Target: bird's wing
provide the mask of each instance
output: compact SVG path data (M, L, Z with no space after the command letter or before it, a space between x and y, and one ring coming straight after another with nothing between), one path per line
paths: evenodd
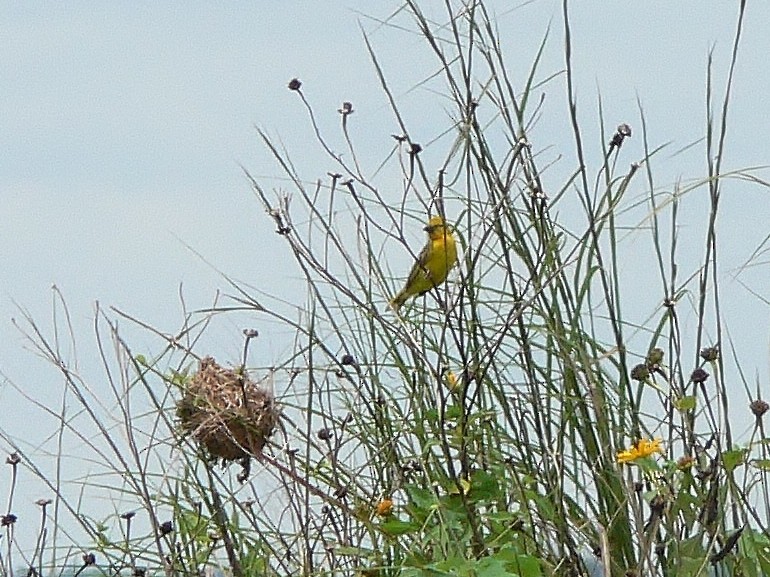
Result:
M426 276L426 265L428 261L432 247L432 243L429 241L423 248L417 258L410 272L406 285L408 287L416 281L419 275Z

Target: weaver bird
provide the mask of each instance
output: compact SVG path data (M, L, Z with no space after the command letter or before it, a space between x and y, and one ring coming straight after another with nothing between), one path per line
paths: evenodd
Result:
M404 287L389 303L396 312L406 300L416 295L422 295L445 281L450 270L457 263L457 252L455 240L450 227L441 216L432 216L424 229L428 235L428 242L420 253L411 271Z

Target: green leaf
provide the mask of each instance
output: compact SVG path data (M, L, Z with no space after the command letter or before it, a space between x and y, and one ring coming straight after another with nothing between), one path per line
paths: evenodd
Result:
M486 515L489 520L495 522L506 522L515 521L519 519L520 517L519 513L511 511L499 511L497 512L492 512Z
M471 492L471 496L474 501L483 500L488 501L497 500L500 496L500 490L497 477L486 471L478 470L472 474L470 482Z
M638 466L645 474L649 481L653 481L657 479L661 471L661 469L654 456L648 456L644 457L641 457L635 460L634 464Z
M506 563L499 559L492 557L487 557L481 559L475 563L476 567L474 573L479 577L510 577L517 574L509 572L506 566Z
M743 464L746 453L746 449L733 449L722 453L722 459L726 472L733 472L739 465Z
M378 525L381 530L388 535L397 536L416 532L420 530L421 525L413 522L402 521L398 519L388 519Z
M467 495L471 491L472 487L471 482L465 479L460 479L456 482L451 483L447 490L449 495L460 495L461 493Z
M672 512L673 516L681 514L685 524L688 529L692 529L698 518L701 508L701 503L699 499L691 494L679 491L672 505Z
M507 546L494 555L495 558L505 561L509 574L517 575L520 577L542 577L541 565L538 559L529 555L518 553L514 547Z
M342 545L334 547L335 554L353 557L368 558L373 555L373 550L369 549L351 546L340 546Z
M247 546L247 552L241 556L241 564L245 574L250 575L265 575L267 568L267 561L265 556L259 547Z
M701 560L706 556L706 552L704 548L700 537L695 537L679 541L677 549L678 549L677 553L682 557L688 557Z
M405 485L405 490L412 504L418 508L427 511L433 508L438 502L436 495L432 490L414 485Z
M708 567L708 563L705 564L703 559L687 557L681 557L676 568L678 570L674 573L678 577L706 577L707 573L704 571L704 567Z
M696 406L696 396L684 396L674 400L674 404L675 408L681 412L685 412L694 410Z
M760 469L761 471L766 471L770 470L770 459L754 459L750 462L753 467Z
M445 418L449 420L456 420L461 418L464 410L462 406L454 404L448 406L445 412Z
M444 575L470 576L473 575L473 570L472 566L475 565L475 562L470 562L463 558L455 556L435 562L426 566L426 569L435 571L436 573L430 572L426 574L433 575L437 574Z
M520 577L542 577L541 564L537 558L527 555L518 555L517 561L518 573Z
M744 559L748 564L752 560L756 560L762 575L770 575L770 541L767 536L761 532L750 528L746 528L741 536L739 543L739 548L743 553ZM757 574L756 568L753 574Z

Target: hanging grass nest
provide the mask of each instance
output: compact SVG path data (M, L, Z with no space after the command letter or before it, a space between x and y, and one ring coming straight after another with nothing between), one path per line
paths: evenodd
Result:
M221 367L212 357L205 357L200 362L199 369L184 386L182 399L177 403L177 416L185 433L194 437L197 441L212 457L219 458L226 462L239 460L260 454L267 441L276 427L280 413L272 393L264 389L249 379L245 373Z

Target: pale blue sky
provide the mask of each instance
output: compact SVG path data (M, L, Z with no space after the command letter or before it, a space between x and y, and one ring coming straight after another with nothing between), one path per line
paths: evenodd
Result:
M177 288L182 282L189 308L207 307L218 288L230 292L222 278L184 245L188 244L226 274L266 291L303 301L303 286L289 281L297 271L280 268L289 256L240 171L241 163L271 188L281 183L253 128L257 125L283 141L308 181L324 176L333 166L315 144L302 106L285 85L298 76L325 129L336 138L337 108L344 99L353 102L356 112L350 124L371 171L393 145L389 135L398 131L366 53L358 23L369 32L416 140L428 143L450 126L445 104L419 82L435 72L436 64L417 35L381 26L358 14L359 10L381 18L395 11L399 3L309 2L132 2L30 2L0 3L0 258L0 372L33 393L60 386L38 359L23 350L23 340L10 321L22 306L45 327L50 327L51 284L61 288L82 341L78 356L89 363L93 301L116 306L166 331L176 330L182 321ZM660 187L705 174L703 144L672 159L670 154L703 136L706 60L713 46L717 102L721 98L737 15L737 2L580 0L571 9L578 100L587 146L598 150L597 95L601 91L608 130L623 121L634 126L634 136L624 147L622 160L628 164L643 157L637 95L645 108L652 146L672 142L655 166ZM768 164L770 4L750 0L737 72L725 169ZM500 16L499 27L514 78L520 85L550 22L551 32L539 76L540 80L563 68L561 2L545 0L525 4L500 0L488 2ZM723 264L742 262L769 230L766 191L736 183L725 185L722 220ZM574 168L572 133L565 115L563 76L541 89L546 93L542 115L529 137L547 161L559 160L544 177L555 190ZM767 310L734 282L727 282L730 329L747 354L744 370L765 380L768 374ZM225 362L239 360L242 327L234 323L221 332L215 353ZM697 235L690 249L702 248L699 222L706 217L698 203L682 224ZM262 363L278 362L289 343L265 339ZM0 401L34 414L14 393L0 385ZM761 293L770 276L763 266L745 277ZM18 412L0 411L0 427L15 430ZM401 252L392 268L409 266ZM444 140L436 145L437 159L447 150ZM639 279L643 291L659 285ZM33 429L18 428L24 438ZM435 3L435 16L445 19Z

